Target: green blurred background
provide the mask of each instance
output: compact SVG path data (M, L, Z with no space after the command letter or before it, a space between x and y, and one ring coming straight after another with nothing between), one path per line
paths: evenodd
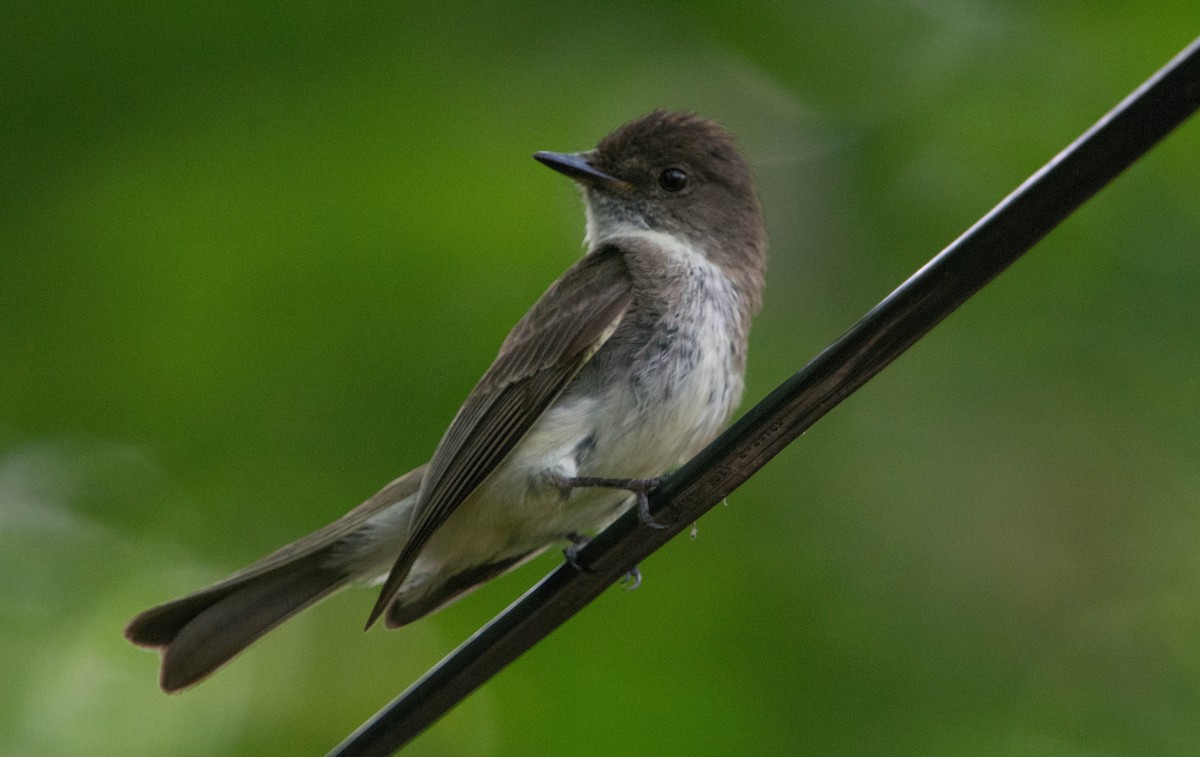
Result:
M395 633L359 633L373 593L349 591L291 623L196 689L171 698L156 690L157 657L123 642L121 626L140 609L213 580L338 515L426 456L512 322L580 252L583 216L570 182L529 160L534 149L587 149L611 127L660 105L716 116L739 134L759 176L773 242L768 295L752 341L747 405L769 391L1170 57L1200 29L1196 2L647 2L600 5L522 1L448 8L442 3L140 4L55 3L8 8L0 35L0 663L0 753L7 755L321 755L557 562L550 554L433 618ZM1200 126L1193 121L1060 228L1032 253L700 522L698 539L675 542L641 566L647 578L638 592L611 591L412 744L411 755L1187 755L1200 746Z

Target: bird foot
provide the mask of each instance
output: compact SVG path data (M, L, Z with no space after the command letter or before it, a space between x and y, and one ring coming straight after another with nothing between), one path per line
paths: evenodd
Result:
M579 561L578 556L579 552L590 542L591 538L577 532L570 532L566 537L570 544L562 550L567 563L579 572L593 572L591 569L585 566Z
M563 477L559 484L564 490L583 487L620 489L632 492L637 496L639 521L644 525L656 529L666 529L668 526L655 520L650 512L649 506L648 493L657 487L666 479L665 475L651 478L637 479L632 479L597 477Z
M577 557L579 553L592 539L587 536L574 531L565 536L570 543L563 551L567 563L579 572L594 573L593 569L582 564ZM642 573L636 564L632 569L623 576L621 581L625 586L626 592L635 590L642 584Z

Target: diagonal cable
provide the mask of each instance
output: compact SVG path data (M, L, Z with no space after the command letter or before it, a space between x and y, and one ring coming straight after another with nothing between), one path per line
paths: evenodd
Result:
M645 558L729 494L826 413L870 379L1032 247L1063 220L1200 108L1200 43L1197 39L851 327L848 331L743 416L722 435L650 494L653 519L668 526L662 530L640 527L636 512L627 513L579 552L576 560L584 571L562 564L476 633L332 751L330 757L386 756L405 745L496 673L566 621Z

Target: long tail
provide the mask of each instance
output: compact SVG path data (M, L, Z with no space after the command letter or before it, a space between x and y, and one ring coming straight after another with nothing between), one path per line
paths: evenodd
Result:
M280 549L243 570L211 586L144 611L125 627L125 638L137 645L162 650L161 687L171 693L199 682L279 624L346 585L381 574L403 546L403 532L396 532L397 543L373 541L367 554L355 554L356 535L377 516L394 508L410 508L426 468L421 466L394 481L342 518L311 534Z
M265 573L227 581L145 611L133 619L125 628L125 637L138 646L162 648L160 684L164 691L174 692L195 684L226 663L260 637L287 619L347 584L351 576L321 566L325 554L318 552Z

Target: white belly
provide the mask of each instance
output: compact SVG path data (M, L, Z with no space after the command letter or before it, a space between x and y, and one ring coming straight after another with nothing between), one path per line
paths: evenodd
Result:
M570 535L604 528L634 502L628 491L593 488L561 489L561 480L573 477L646 478L660 475L690 458L717 435L740 400L743 388L745 308L727 277L703 256L668 239L656 239L656 282L669 282L635 300L614 333L501 464L434 533L415 562L402 591L417 594L464 570L536 552ZM407 528L411 504L388 517L391 529ZM638 236L662 236L638 231Z
M565 493L554 482L575 476L642 478L658 476L690 458L718 434L743 393L742 356L734 342L734 324L729 322L729 307L719 308L710 297L728 283L711 267L685 280L708 296L685 298L686 307L669 314L664 328L671 337L666 348L658 332L629 360L607 360L599 353L490 477L467 499L430 540L415 568L446 570L446 563L496 560L540 548L571 533L583 533L603 528L634 502L627 491L580 487Z

